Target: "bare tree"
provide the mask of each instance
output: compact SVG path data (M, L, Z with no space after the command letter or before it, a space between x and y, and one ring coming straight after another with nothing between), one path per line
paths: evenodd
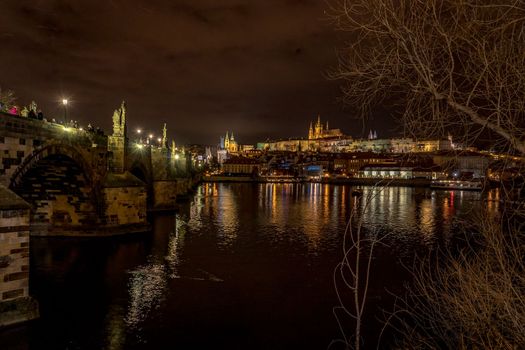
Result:
M525 155L525 2L521 0L332 0L330 15L339 29L349 33L350 42L340 53L338 67L331 72L331 78L344 80L343 97L345 102L357 108L366 116L377 104L393 103L407 131L416 136L444 136L451 132L470 144L483 134L489 134L503 148ZM401 348L456 348L460 349L483 348L517 349L525 347L525 269L524 263L525 231L523 225L525 214L522 188L514 198L503 191L500 216L494 218L483 212L464 227L470 237L477 233L476 245L468 245L457 252L445 248L440 263L426 261L415 267L415 279L405 306L409 319L402 331L404 338ZM403 312L395 312L395 318Z
M345 101L358 108L366 115L374 105L386 102L396 102L400 107L400 113L407 131L423 136L445 136L449 131L465 137L464 141L471 142L483 131L488 131L510 148L525 154L525 3L521 0L334 0L329 13L340 30L348 32L352 39L340 53L338 66L331 74L331 79L344 79L343 95Z
M423 263L415 271L413 292L405 302L404 309L410 316L408 320L401 318L402 327L401 332L406 335L402 341L401 348L435 349L437 347L451 349L522 349L525 345L525 266L523 258L525 253L522 236L506 233L504 227L510 222L506 219L495 220L486 215L481 215L475 227L469 229L479 232L482 239L478 247L467 247L456 253L447 250L440 258L446 260L441 268L434 269L437 263ZM520 228L513 227L511 233L519 232Z
M339 326L343 339L331 343L342 342L347 349L359 350L363 341L362 336L362 331L367 301L374 250L377 244L381 243L388 235L379 236L379 232L372 228L365 231L363 219L363 214L370 210L370 204L373 198L379 195L386 185L382 183L373 187L363 199L361 191L352 192L353 202L349 220L345 229L343 240L343 258L334 270L334 285L339 304L333 311ZM342 319L340 313L349 317L355 321L354 334L350 336L346 334L346 328ZM347 290L351 292L350 301L347 302L344 296Z

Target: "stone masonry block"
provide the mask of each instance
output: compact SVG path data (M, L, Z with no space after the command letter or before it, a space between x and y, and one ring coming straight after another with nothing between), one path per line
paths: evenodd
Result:
M27 272L18 272L14 273L11 273L4 276L4 282L14 281L24 279L28 279L29 277L29 273Z
M4 292L2 294L2 300L14 299L15 298L20 297L24 295L24 289L22 288L23 289L18 289L10 291Z

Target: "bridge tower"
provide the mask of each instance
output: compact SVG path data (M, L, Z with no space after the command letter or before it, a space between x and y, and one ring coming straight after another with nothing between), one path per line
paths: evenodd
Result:
M126 168L125 164L126 154L126 138L127 134L126 121L126 106L124 100L119 109L114 111L112 120L113 122L113 134L108 137L108 151L112 152L112 158L109 164L109 170L114 173L123 173Z

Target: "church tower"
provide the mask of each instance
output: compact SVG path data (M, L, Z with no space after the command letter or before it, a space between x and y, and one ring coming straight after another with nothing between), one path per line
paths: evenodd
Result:
M127 134L126 123L126 103L123 101L119 109L114 111L112 119L113 123L113 134L108 137L108 149L112 154L109 166L111 171L115 173L123 173L125 170L126 146L126 138Z
M229 148L229 143L230 141L229 134L227 131L226 134L224 142L224 149L228 150Z
M316 122L315 129L314 138L317 139L317 138L321 138L323 130L323 127L321 123L320 115L318 115L317 124Z
M308 139L313 139L314 137L314 133L312 123L311 121L310 123L308 135Z
M229 143L229 147L228 151L232 153L234 153L238 151L238 146L236 141L235 141L233 132L231 132L230 140Z

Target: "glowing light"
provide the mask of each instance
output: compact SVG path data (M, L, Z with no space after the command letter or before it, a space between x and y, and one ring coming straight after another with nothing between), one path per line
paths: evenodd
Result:
M135 131L139 134L141 134L142 130L140 128Z
M62 103L65 107L68 103L68 100L66 99L62 99Z
M142 149L143 147L143 145L141 144L136 144L136 145L138 149Z
M81 127L78 129L81 131L83 131L83 128Z
M154 135L153 134L149 134L148 138L149 137L151 139L152 139Z
M181 157L177 154L175 156L176 161L177 160Z
M160 143L162 139L161 138L157 138L157 141Z
M63 130L67 132L71 132L74 130L71 128L67 127L63 127Z

